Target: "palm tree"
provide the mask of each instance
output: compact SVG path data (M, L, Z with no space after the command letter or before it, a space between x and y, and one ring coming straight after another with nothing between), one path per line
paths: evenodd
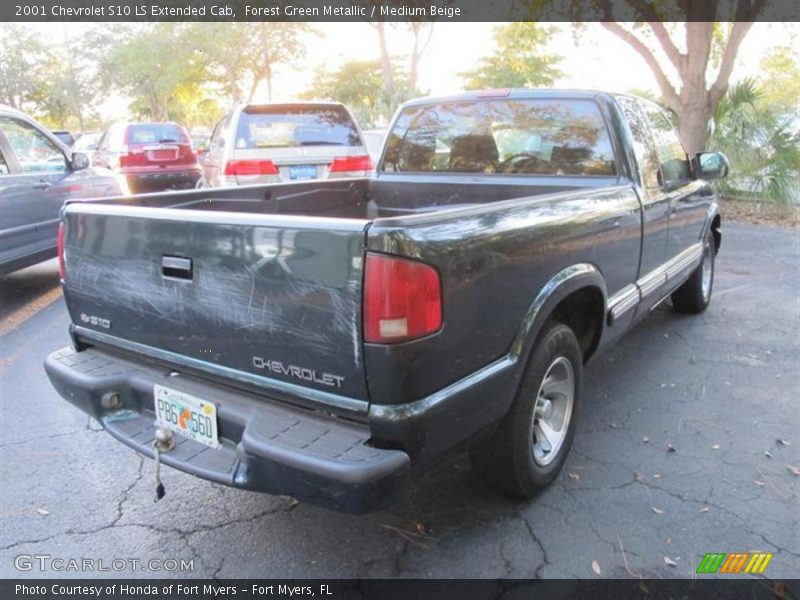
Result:
M798 184L800 173L800 145L790 129L792 120L783 115L778 115L765 106L763 94L754 80L746 79L731 87L718 105L710 126L708 147L725 153L730 160L732 177L719 183L719 190L723 195L766 200L784 205L800 203L800 191Z

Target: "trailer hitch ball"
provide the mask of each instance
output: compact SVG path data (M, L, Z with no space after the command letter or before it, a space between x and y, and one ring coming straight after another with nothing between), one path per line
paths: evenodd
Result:
M161 452L167 452L173 448L175 443L172 432L168 428L162 427L158 427L155 432L154 437L154 446Z

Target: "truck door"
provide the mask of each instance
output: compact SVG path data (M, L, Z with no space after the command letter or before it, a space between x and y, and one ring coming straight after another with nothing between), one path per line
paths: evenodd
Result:
M707 185L693 178L687 154L671 121L660 107L652 103L643 101L642 107L649 121L659 161L659 179L663 195L669 201L669 230L666 255L668 261L674 258L699 240L710 197L710 190Z
M636 98L622 96L617 99L626 119L634 149L638 167L638 190L643 206L643 228L641 256L639 270L637 278L640 280L659 268L665 262L668 236L670 199L661 188L658 175L659 165L656 149L646 118Z

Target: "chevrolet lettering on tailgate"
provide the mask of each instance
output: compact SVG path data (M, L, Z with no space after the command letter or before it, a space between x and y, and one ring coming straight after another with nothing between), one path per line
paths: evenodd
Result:
M336 375L328 373L319 373L315 370L294 365L287 365L279 361L266 359L255 355L252 360L254 367L268 371L272 373L288 376L328 386L341 388L345 377Z

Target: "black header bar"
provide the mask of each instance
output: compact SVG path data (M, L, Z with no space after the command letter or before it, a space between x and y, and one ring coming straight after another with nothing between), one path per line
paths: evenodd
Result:
M99 580L78 579L60 580L0 580L0 596L5 600L306 600L310 598L317 600L464 600L529 600L620 600L633 599L660 600L664 599L709 600L797 600L800 582L793 580L785 582L751 578L747 579L726 579L666 580L662 579L558 580L398 580L386 579L364 580L159 580L131 579Z
M641 0L3 0L0 4L0 22L30 22L225 21L257 22L269 21L342 22L373 21L501 22L518 21L727 21L798 21L800 16L800 0L660 0L656 2Z

